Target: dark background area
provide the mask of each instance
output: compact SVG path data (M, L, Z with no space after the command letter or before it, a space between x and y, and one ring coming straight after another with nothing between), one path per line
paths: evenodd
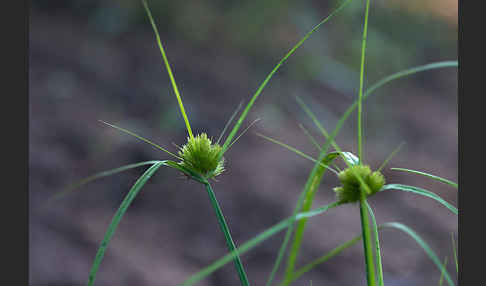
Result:
M98 246L113 215L127 191L143 172L142 167L94 182L44 208L46 200L73 182L97 172L140 161L169 158L165 154L138 140L102 124L97 120L103 120L131 130L175 152L173 144L184 144L187 135L151 28L140 1L80 1L32 1L29 44L29 275L30 285L85 285ZM302 124L324 142L293 96L300 96L312 109L326 128L332 130L342 114L357 96L364 1L354 1L309 38L270 81L250 113L244 127L257 118L262 119L226 153L227 169L213 186L236 242L241 244L290 214L314 164L255 135L256 131L283 141L315 157L317 152L297 125ZM310 29L339 4L335 1L149 1L178 84L194 133L205 132L216 138L240 101L247 102L268 73L285 53ZM96 285L175 285L226 253L225 243L204 188L172 170L161 168L143 189L130 208L110 244L96 281ZM418 74L394 82L376 92L365 104L365 161L375 168L402 142L407 143L383 171L388 183L400 183L418 186L434 192L453 204L457 204L457 190L426 178L390 170L390 166L424 170L457 182L457 68L447 68ZM369 86L386 75L411 67L437 61L457 59L457 2L453 1L372 1L368 36L365 85ZM457 234L457 217L435 201L408 193L389 191L369 198L379 222L400 221L417 231L442 258L449 256L449 272L456 277L452 261L451 233ZM405 234L392 230L383 230L381 236L385 285L437 285L440 273L418 245ZM356 205L346 205L309 220L298 264L307 263L360 232L359 210ZM362 246L358 244L305 275L297 285L366 285ZM241 257L253 285L263 285L270 272L283 236L282 232ZM197 285L238 285L238 279L231 262ZM357 153L355 112L336 139L342 149ZM331 173L327 173L316 197L314 207L333 202L338 179Z

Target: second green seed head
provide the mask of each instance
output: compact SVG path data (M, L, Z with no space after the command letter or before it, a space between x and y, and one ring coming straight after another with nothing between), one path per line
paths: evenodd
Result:
M354 165L350 167L345 169L339 173L338 177L342 185L339 187L334 188L338 201L342 203L350 203L359 201L361 192L365 192L367 197L373 195L381 189L385 183L385 179L383 175L378 171L372 172L369 166L365 165ZM356 175L359 175L368 186L368 190L365 189Z

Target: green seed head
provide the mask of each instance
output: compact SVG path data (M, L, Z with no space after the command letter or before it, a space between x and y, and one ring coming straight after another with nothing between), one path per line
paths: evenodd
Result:
M350 203L359 201L361 191L366 192L366 197L373 195L381 189L385 183L385 179L383 175L378 171L372 172L369 166L365 165L354 165L350 167L345 169L339 173L338 177L342 184L342 186L334 188L338 201L342 203ZM357 173L368 186L369 190L367 191L361 184L359 180L356 176Z
M188 142L179 150L179 155L183 160L179 163L183 166L202 175L206 178L210 178L221 174L224 170L224 158L218 161L218 156L222 148L219 144L212 144L211 140L206 133L202 133L192 138L188 137Z

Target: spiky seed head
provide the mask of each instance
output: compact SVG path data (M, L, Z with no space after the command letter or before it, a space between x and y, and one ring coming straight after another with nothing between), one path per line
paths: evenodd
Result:
M188 137L187 143L180 148L179 155L183 160L179 164L198 173L209 179L220 174L224 171L224 158L218 161L218 156L222 148L219 144L213 143L206 133L201 133L192 138Z
M338 177L342 185L338 187L334 188L338 201L342 203L350 203L359 201L361 191L365 192L367 197L373 195L381 189L385 183L385 179L383 175L378 171L372 172L368 165L354 165L345 169L339 173ZM356 176L357 173L364 181L367 185L369 190L367 191L362 185L359 180Z

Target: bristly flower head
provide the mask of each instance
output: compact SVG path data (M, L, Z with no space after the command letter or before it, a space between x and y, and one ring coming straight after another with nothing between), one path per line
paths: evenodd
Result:
M221 174L224 170L224 158L218 161L218 156L223 147L216 143L213 144L211 140L206 133L201 133L192 138L188 136L188 142L180 148L179 155L183 160L179 164L203 176L208 179Z
M373 195L381 189L385 183L385 179L383 175L378 171L372 172L369 166L365 165L354 165L350 167L345 169L339 173L338 177L342 184L342 186L334 188L338 201L342 203L350 203L359 201L361 191L366 192L366 197ZM358 174L368 186L369 190L363 187L359 180L356 176Z

